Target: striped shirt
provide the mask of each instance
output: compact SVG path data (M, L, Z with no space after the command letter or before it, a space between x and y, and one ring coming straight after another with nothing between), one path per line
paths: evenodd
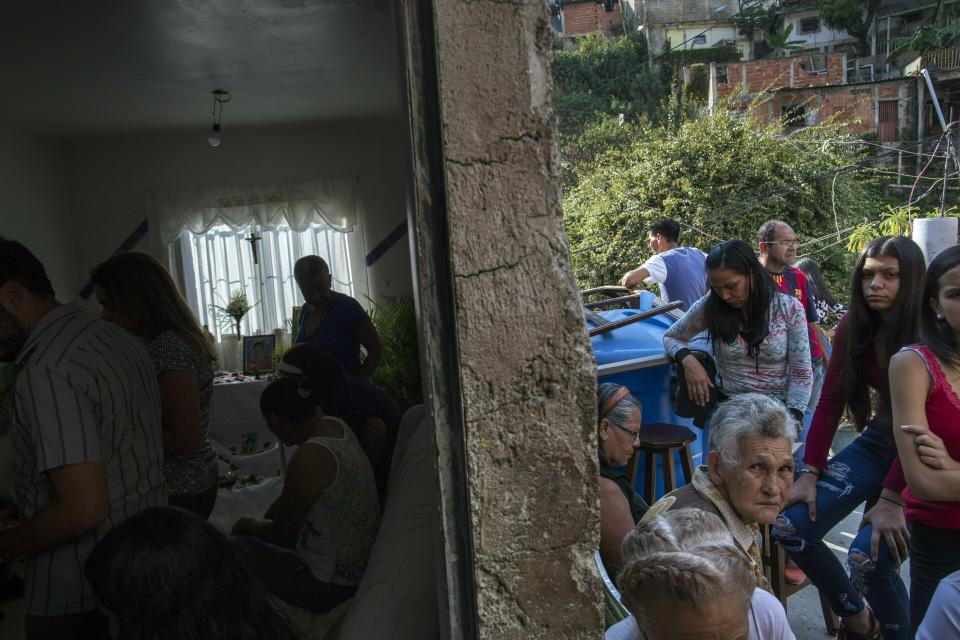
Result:
M109 500L109 516L97 527L72 541L28 558L25 589L28 613L41 616L57 616L91 610L97 606L91 587L83 578L83 563L98 540L110 529L137 512L166 502L162 463L162 445L159 391L150 357L142 342L116 325L84 312L76 302L59 306L41 319L20 351L17 362L22 368L16 383L10 429L17 461L16 492L20 517L30 519L50 503L51 487L46 471L68 465L101 461L106 470Z

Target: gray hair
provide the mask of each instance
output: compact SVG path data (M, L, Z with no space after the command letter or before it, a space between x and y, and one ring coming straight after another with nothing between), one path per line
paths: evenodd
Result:
M652 615L682 605L702 611L712 602L725 597L738 598L747 609L755 587L755 580L752 569L745 555L732 544L701 545L690 551L658 551L627 561L618 579L624 603L629 611L635 616L638 627L649 632Z
M625 562L653 552L691 550L704 545L735 544L727 525L717 515L701 509L689 508L681 508L665 511L655 516L642 519L625 537L621 544L621 556Z
M624 567L618 578L624 603L634 616L640 629L649 628L651 612L682 604L701 610L711 601L726 596L738 597L747 606L753 594L755 579L750 563L737 547L726 525L717 515L700 509L684 508L665 512L642 520L625 538L621 546Z
M632 410L635 409L642 412L642 407L638 400L629 393L625 396L613 407L604 414L603 410L607 403L623 385L612 383L603 383L598 386L598 424L605 418L615 427L623 427L626 422L632 418Z
M796 433L794 422L787 410L781 403L767 396L757 393L748 393L735 396L721 404L711 418L709 440L710 448L717 452L726 466L736 466L740 461L740 442L744 437L761 436L769 438L786 438L792 447Z

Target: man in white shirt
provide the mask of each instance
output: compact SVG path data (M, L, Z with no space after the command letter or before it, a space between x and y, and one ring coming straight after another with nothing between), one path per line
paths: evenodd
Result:
M669 219L661 219L652 225L649 232L650 247L655 254L640 267L625 274L621 281L622 286L633 288L643 283L647 284L658 283L660 288L660 297L667 301L680 300L683 304L681 308L684 312L697 300L706 293L705 256L699 249L678 246L680 226L676 221Z

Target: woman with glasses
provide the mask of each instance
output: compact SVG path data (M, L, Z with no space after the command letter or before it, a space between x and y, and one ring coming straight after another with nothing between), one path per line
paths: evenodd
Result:
M689 396L694 403L704 407L710 399L710 388L715 386L697 357L691 353L691 340L705 330L712 343L722 398L744 393L756 392L775 398L784 404L799 426L809 400L813 379L805 311L802 304L794 298L779 292L769 274L760 263L750 246L739 240L729 240L716 245L708 254L705 264L710 292L693 305L684 316L667 330L664 336L664 347L673 360L683 365ZM703 447L709 442L704 433Z
M633 528L647 510L647 506L637 494L622 469L629 461L638 445L642 413L642 407L625 386L611 383L598 384L598 453L601 471L600 492L601 537L600 555L609 576L616 576L621 567L620 545L623 539Z

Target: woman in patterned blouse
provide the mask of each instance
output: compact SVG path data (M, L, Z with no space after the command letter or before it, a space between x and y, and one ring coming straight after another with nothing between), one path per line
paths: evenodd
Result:
M720 391L727 396L754 391L782 401L799 425L808 402L813 382L806 318L803 307L799 301L778 291L768 273L759 262L749 245L739 240L729 240L716 245L708 254L705 265L710 292L691 306L685 315L664 334L664 346L668 354L684 367L690 398L702 407L710 397L709 388L714 386L704 368L690 350L692 339L705 330L710 337L717 366Z
M147 342L157 376L161 399L164 469L170 504L190 510L204 518L210 517L216 498L218 473L215 455L209 441L209 408L213 385L215 356L198 323L167 272L159 262L145 254L132 252L115 255L94 269L92 276L96 296L103 308L103 318L118 324Z

